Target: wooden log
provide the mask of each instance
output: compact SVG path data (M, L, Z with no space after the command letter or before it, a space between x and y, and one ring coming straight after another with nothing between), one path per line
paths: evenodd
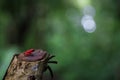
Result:
M9 66L3 79L4 80L42 80L43 78L42 79L43 75L43 71L44 73L48 68L49 70L49 66L48 64L49 62L54 63L58 63L55 61L49 61L50 59L54 57L55 56L51 56L51 55L46 53L45 51L39 50L33 50L33 51L28 50L25 52L14 56ZM53 76L53 74L51 70L50 71L52 78Z

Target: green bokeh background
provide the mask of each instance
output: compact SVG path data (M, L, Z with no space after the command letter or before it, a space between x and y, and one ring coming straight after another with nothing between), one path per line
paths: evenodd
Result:
M7 68L10 62L12 57L15 53L19 53L31 48L39 49L39 48L47 51L48 53L56 55L56 57L57 58L53 59L58 61L58 65L50 65L52 68L54 72L55 76L55 80L120 80L120 49L119 51L120 45L120 1L118 0L0 0L0 80L1 80L4 75ZM81 24L81 20L84 15L83 10L86 6L92 6L95 11L94 20L96 24L96 29L93 33L86 32ZM49 74L45 74L45 80L50 80L49 78Z

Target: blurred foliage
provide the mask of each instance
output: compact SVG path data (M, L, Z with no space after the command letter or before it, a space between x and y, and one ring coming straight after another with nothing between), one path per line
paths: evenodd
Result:
M120 46L120 30L120 23L119 25L120 19L120 1L118 0L1 0L0 3L0 59L0 70L1 68L0 80L2 80L2 78L9 64L12 57L15 53L19 53L25 51L26 49L33 48L40 48L47 51L52 54L56 54L56 58L55 58L58 62L58 66L51 65L55 73L55 80L120 80L119 74L120 72L120 58L119 60L120 54L119 48ZM83 8L88 5L92 5L95 10L95 12L96 12L94 17L96 25L96 29L95 32L91 33L87 33L84 29L81 24L81 20L83 15Z

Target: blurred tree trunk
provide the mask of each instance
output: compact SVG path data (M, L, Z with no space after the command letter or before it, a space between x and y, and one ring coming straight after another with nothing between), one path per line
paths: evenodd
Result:
M8 35L8 43L11 44L17 44L21 46L23 45L25 36L26 36L26 34L28 31L30 27L32 20L33 19L36 12L35 11L35 2L32 0L26 1L26 5L25 5L26 9L24 15L23 13L23 17L21 13L22 13L21 7L23 7L22 4L24 4L22 1L13 1L15 0L9 1L10 0L6 1L6 6L8 7L6 7L8 12L9 12L12 17L12 21L11 21L9 25L8 23L8 31L7 29Z
M30 32L31 26L32 24L33 26L33 22L34 24L36 20L37 22L37 18L40 18L44 21L41 21L41 23L43 22L43 24L45 19L46 19L45 15L46 17L46 13L45 11L44 13L45 9L43 4L41 7L40 1L36 0L16 0L18 1L14 0L7 0L4 2L6 2L3 8L5 10L12 16L12 21L11 21L9 25L8 23L7 36L7 40L8 44L11 44L9 45L13 44L18 45L23 47L25 43L25 40L29 33L32 33ZM46 32L45 28L44 30L40 32L36 26L35 24L34 29L37 31L35 32L36 34L32 37L36 39L37 44L41 44L45 45L44 42L45 44L44 36L45 34L44 33ZM45 26L40 26L41 28ZM38 34L41 34L39 37ZM39 39L40 36L41 42ZM40 6L38 6L39 4ZM39 13L40 11L40 15Z
M120 39L119 36L120 32L120 28L119 25L120 27L119 21L120 23L120 0L115 0L114 3L116 5L115 9L116 7L115 12L116 10L115 15L116 21L113 33L114 35L112 37L112 41L111 50L114 50L112 51L114 55L114 51L115 52L119 52L120 43L118 43ZM116 69L115 72L115 78L116 80L120 80L120 59L116 59L118 60L118 64ZM118 53L116 53L118 54L114 56L120 56Z

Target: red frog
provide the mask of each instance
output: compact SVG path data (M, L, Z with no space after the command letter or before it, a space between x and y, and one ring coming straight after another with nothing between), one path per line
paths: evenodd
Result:
M29 62L41 60L46 56L47 52L39 49L35 50L36 49L30 49L18 55L18 59L22 60L23 61L31 61Z

